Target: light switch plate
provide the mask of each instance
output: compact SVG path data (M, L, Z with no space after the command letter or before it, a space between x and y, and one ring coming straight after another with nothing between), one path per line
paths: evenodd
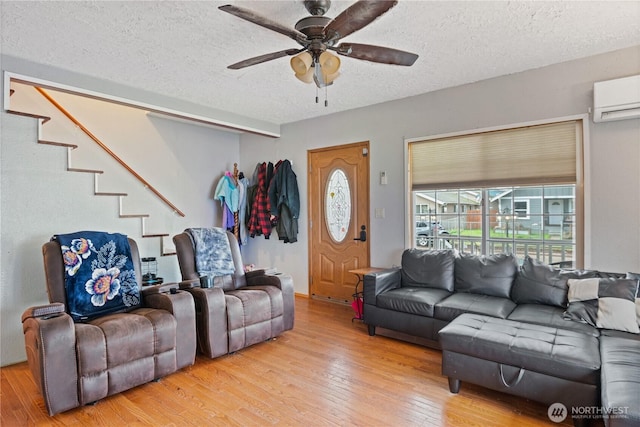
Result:
M380 184L383 185L387 185L387 175L386 171L381 171L380 174Z

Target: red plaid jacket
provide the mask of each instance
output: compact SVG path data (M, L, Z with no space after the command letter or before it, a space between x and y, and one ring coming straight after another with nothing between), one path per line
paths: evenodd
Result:
M264 235L267 240L270 236L272 228L270 217L270 211L268 194L267 169L266 163L262 163L258 169L258 184L254 200L251 208L251 212L248 227L250 237L254 237L257 235Z

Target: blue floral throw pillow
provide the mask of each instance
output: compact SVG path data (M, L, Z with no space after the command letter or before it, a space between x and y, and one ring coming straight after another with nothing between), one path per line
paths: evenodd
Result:
M60 244L65 268L65 288L69 313L75 321L84 321L105 314L133 309L141 305L140 292L131 255L127 235L90 231L82 231L74 233L56 235L51 238Z

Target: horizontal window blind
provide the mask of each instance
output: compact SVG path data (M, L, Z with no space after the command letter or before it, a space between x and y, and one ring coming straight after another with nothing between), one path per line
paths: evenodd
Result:
M412 190L492 186L504 184L511 185L554 183L575 183L577 179L577 165L578 155L581 151L582 135L579 121L562 122L457 136L409 143L409 163Z

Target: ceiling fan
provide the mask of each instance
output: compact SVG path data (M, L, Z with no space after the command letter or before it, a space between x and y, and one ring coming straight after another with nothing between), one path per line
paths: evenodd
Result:
M339 73L340 61L338 57L329 53L328 50L334 51L339 55L378 63L411 66L417 60L418 55L400 50L386 47L355 43L337 43L343 38L368 25L396 5L398 1L374 0L358 0L333 19L324 16L331 4L331 0L303 0L304 5L311 16L300 19L295 25L295 29L287 27L247 9L232 5L219 6L220 10L284 35L296 41L302 48L287 49L250 58L228 66L229 69L240 69L287 56L296 56L291 59L291 66L300 80L309 83L313 80L319 88L329 86Z

